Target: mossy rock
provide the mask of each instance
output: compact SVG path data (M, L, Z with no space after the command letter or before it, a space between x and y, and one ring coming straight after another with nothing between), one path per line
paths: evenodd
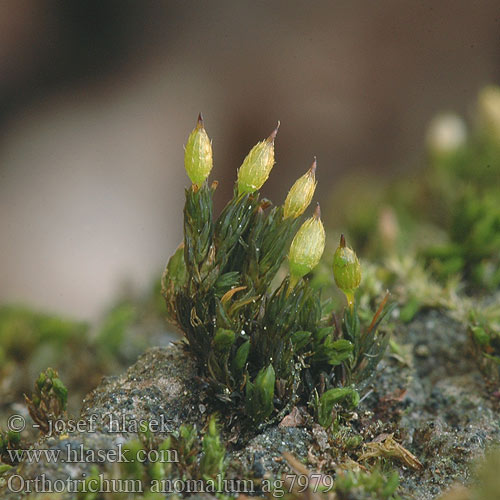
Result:
M276 477L290 472L284 453L290 453L308 469L333 475L349 463L347 459L360 461L367 468L375 464L373 460L362 460L364 443L372 442L382 435L393 433L396 440L422 463L422 467L417 470L398 460L386 458L375 462L382 465L386 475L396 470L400 477L399 495L403 498L435 499L455 482L466 482L470 479L472 462L483 454L488 445L500 442L498 403L488 393L484 381L471 357L467 355L467 335L464 327L438 311L430 311L418 314L410 324L398 327L397 340L410 346L405 364L400 358L389 356L382 363L379 374L355 413L350 414L342 429L325 430L306 417L291 426L272 424L255 430L253 436L243 437L232 434L238 419L219 421L225 429L221 436L228 451L226 478L253 479L257 483L267 477ZM212 409L206 389L197 377L196 364L179 342L164 348L149 349L122 376L105 378L100 385L85 398L81 414L82 420L96 415L95 433L82 432L39 440L35 448L61 449L63 458L68 446L77 451L82 444L85 450L108 450L137 437L134 432L110 432L108 414L113 414L116 420L131 423L139 419L167 421L172 428L158 434L162 439L185 422L202 430ZM34 478L42 473L50 479L80 478L83 473L91 475L93 466L110 471L109 464L41 462L19 465L14 471L26 478ZM16 494L2 492L2 499L21 498ZM60 498L77 498L70 494Z

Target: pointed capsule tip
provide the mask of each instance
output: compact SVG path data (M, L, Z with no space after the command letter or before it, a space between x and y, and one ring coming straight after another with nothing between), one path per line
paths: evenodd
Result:
M280 121L278 120L276 128L273 130L267 139L267 142L274 142L275 139L279 128L280 126Z
M338 245L342 248L345 248L346 247L346 243L344 234L341 234L340 240L340 244Z
M314 212L314 218L318 220L321 218L321 212L320 205L318 202Z
M197 122L197 126L201 128L205 127L204 126L204 122L202 113L200 112L198 116Z
M314 158L314 159L312 164L309 170L309 172L313 175L315 175L317 166L317 159L315 155Z

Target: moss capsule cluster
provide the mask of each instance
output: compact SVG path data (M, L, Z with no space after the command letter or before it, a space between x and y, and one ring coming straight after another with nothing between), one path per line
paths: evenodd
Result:
M238 426L249 422L258 423L278 418L294 404L301 403L310 407L323 425L331 426L334 404L352 409L359 399L356 383L366 379L373 371L385 348L384 335L377 335L375 318L368 334L363 334L353 297L342 322L336 322L324 308L320 290L314 287L309 278L322 258L326 237L318 206L312 215L303 220L316 188L316 159L308 171L294 183L282 205L273 206L269 200L260 198L259 190L267 179L275 162L274 145L278 128L265 140L255 144L239 168L233 196L217 218L213 212L213 198L216 184L209 185L205 181L212 168L211 145L200 120L186 145L186 170L194 185L187 189L184 211L184 240L168 263L161 283L169 319L185 334L188 348L198 361L202 377L212 391L219 410L242 414ZM352 250L344 248L335 258L336 279L343 290L353 294L360 280L359 263ZM280 269L285 276L276 282ZM285 263L288 257L288 274Z

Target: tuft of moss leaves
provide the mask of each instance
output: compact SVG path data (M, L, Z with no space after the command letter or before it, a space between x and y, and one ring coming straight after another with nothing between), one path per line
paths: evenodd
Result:
M184 333L188 348L198 361L200 375L212 391L222 410L243 414L250 422L259 423L275 419L299 402L311 407L323 426L332 425L335 404L353 409L359 400L358 392L373 373L387 346L387 335L378 331L378 326L391 309L385 298L370 324L361 323L354 295L361 278L361 268L355 253L345 245L343 236L333 264L335 280L348 299L348 306L338 320L321 298L321 290L311 285L310 276L321 258L325 245L325 234L318 206L313 215L303 223L301 218L311 201L315 187L316 161L306 174L295 183L283 205L275 206L258 193L274 165L274 142L277 130L250 151L239 170L233 196L217 218L214 214L213 199L217 184L207 181L212 165L212 156L203 122L199 121L188 141L194 144L203 143L204 147L186 148L185 166L190 178L196 181L185 191L184 222L184 240L169 261L162 279L162 290L166 303L168 319ZM289 272L281 272L287 259Z

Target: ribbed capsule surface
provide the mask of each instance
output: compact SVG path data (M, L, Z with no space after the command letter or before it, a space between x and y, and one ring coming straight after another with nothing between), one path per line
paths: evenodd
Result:
M353 291L359 286L361 279L361 267L358 259L354 251L350 248L346 246L344 237L342 234L340 243L334 255L333 266L334 278L337 285L342 291Z
M297 232L290 247L289 256L290 275L295 279L300 279L314 269L321 259L325 246L325 232L324 227L319 215L319 209L314 216L306 220Z
M238 171L237 185L239 194L248 193L252 193L261 188L268 178L275 161L274 152L274 140L278 130L279 124L267 139L256 144L247 155Z
M200 113L197 125L188 138L185 148L185 154L184 159L186 171L191 181L194 185L201 186L210 174L213 164L212 145L204 126L202 117Z
M315 159L309 170L294 183L287 196L284 205L284 218L296 218L303 214L310 204L312 200L317 184L315 177L316 167L316 161Z

